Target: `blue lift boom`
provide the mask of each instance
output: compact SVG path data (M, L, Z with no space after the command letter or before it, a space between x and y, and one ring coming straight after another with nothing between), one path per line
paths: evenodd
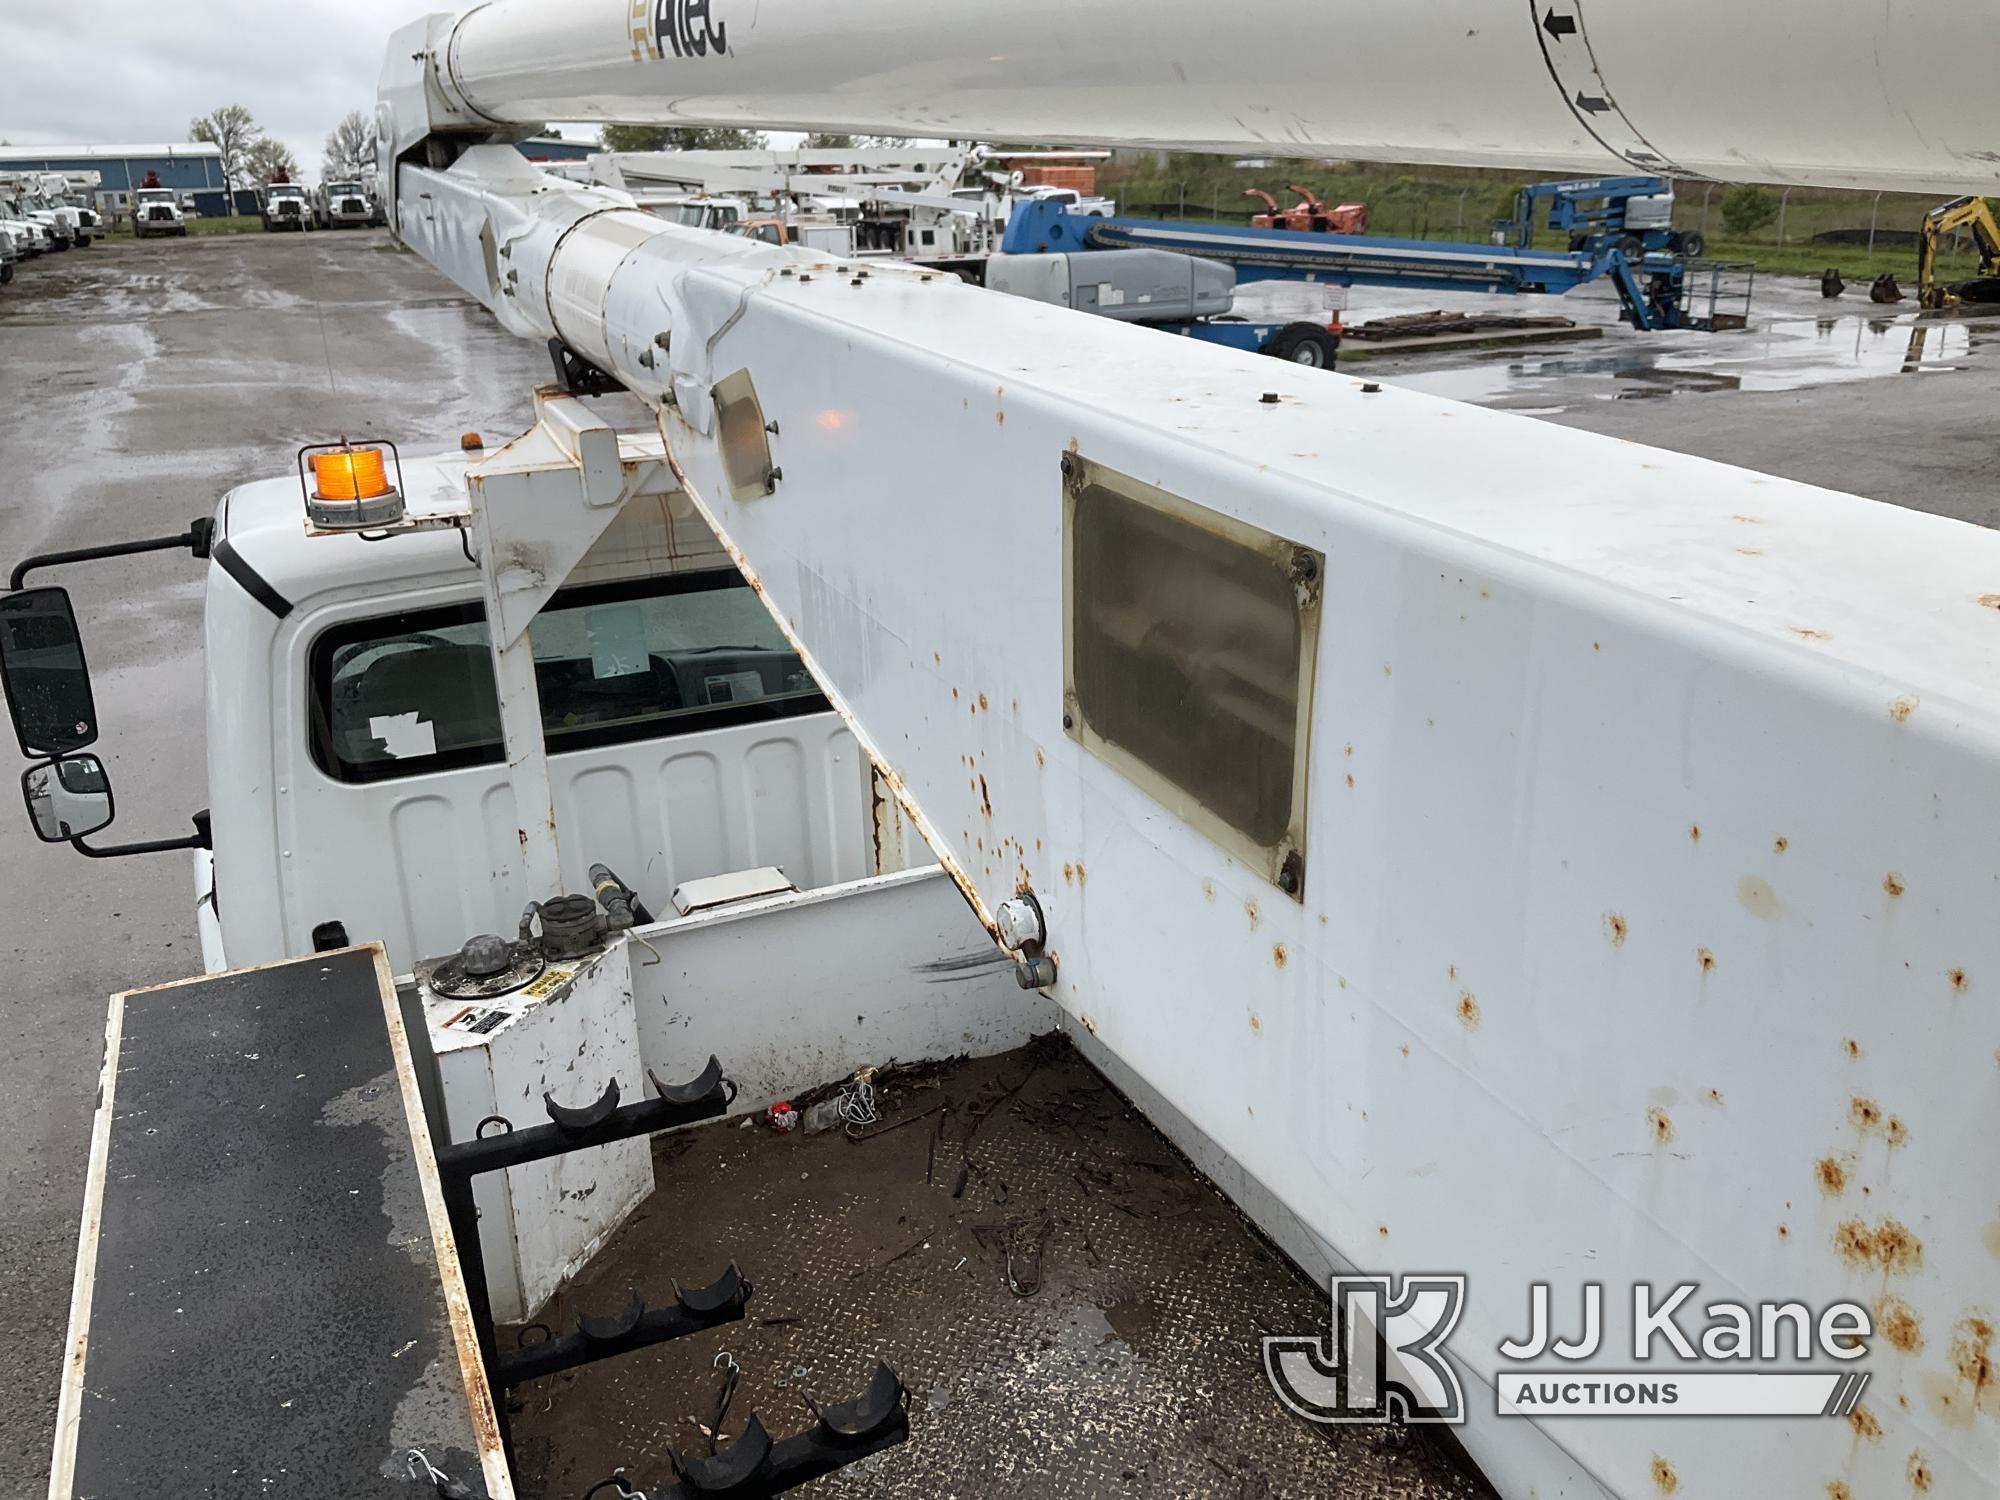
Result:
M1055 254L1138 249L1162 250L1230 265L1239 282L1276 279L1344 285L1397 286L1428 290L1563 294L1601 278L1609 278L1618 291L1626 319L1640 331L1684 326L1685 261L1664 248L1628 255L1623 231L1593 233L1584 249L1537 250L1524 243L1482 244L1326 234L1070 213L1063 204L1037 201L1016 204L1004 235L1003 250L1010 254ZM1179 330L1229 343L1244 343L1239 336L1218 337L1217 331L1265 326L1209 322ZM1533 199L1524 193L1523 210L1532 210Z

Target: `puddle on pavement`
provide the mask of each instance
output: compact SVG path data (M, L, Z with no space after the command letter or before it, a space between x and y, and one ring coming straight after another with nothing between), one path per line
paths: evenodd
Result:
M1933 375L1954 372L2000 347L2000 323L1918 319L1914 314L1848 315L1779 319L1747 331L1713 334L1686 332L1635 335L1614 329L1588 348L1513 353L1462 366L1443 367L1420 355L1382 358L1369 366L1388 382L1430 394L1516 411L1546 414L1588 401L1654 399L1683 393L1785 391L1826 384L1913 374Z

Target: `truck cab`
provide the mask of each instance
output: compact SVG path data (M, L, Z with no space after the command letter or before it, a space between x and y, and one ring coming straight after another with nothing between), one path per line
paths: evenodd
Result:
M26 213L4 190L0 190L0 236L4 236L11 246L16 258L23 260L39 257L52 244L42 225L31 219Z
M295 183L272 183L267 187L262 213L263 227L266 232L285 230L304 232L313 227L313 206L303 186Z
M666 197L642 197L637 200L642 208L672 222L688 227L730 232L744 217L744 206L738 199L695 195L674 195Z
M140 187L134 191L132 204L134 236L140 239L159 236L186 236L188 231L185 215L175 192L167 187Z
M34 173L0 173L0 195L8 198L25 219L40 229L45 249L66 250L77 241L77 217L75 211L50 202Z
M322 183L314 195L315 220L318 228L368 227L374 220L376 212L367 186L357 179Z
M52 173L43 173L39 179L45 201L71 221L76 247L81 248L104 236L103 219L94 206L94 195L101 180L99 173Z
M208 971L311 953L333 931L383 942L396 970L455 947L541 895L520 867L523 810L514 808L480 579L469 541L456 529L336 534L309 528L298 475L246 483L224 496L201 546L208 552L205 635L209 805L192 848L199 934ZM904 867L877 847L871 767L762 603L679 493L629 505L536 618L530 630L552 804L567 890L588 890L591 864L612 866L657 907L684 881L776 866L797 888L814 889ZM9 670L47 672L46 661L24 659L28 636L61 644L59 589L18 593ZM415 505L464 491L476 450L400 462L400 489ZM103 822L46 818L56 785L46 768L25 791L38 832L51 839L96 833ZM158 828L170 810L146 808L131 820Z

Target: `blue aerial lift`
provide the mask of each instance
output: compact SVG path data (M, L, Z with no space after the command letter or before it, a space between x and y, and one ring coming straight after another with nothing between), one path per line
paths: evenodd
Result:
M1631 263L1649 254L1666 254L1686 260L1701 257L1706 239L1698 230L1677 229L1671 224L1674 200L1671 182L1653 175L1562 180L1528 185L1518 194L1514 217L1497 226L1506 232L1507 242L1527 249L1532 243L1539 203L1548 201L1547 228L1568 235L1570 251L1595 253L1617 247Z
M1002 240L1005 256L1072 257L1084 252L1159 251L1227 266L1238 283L1270 279L1450 291L1562 294L1605 277L1617 288L1626 320L1642 331L1695 325L1686 307L1686 258L1699 249L1699 236L1670 229L1671 185L1659 177L1579 180L1531 186L1519 196L1516 215L1486 244L1331 234L1072 213L1060 203L1035 201L1016 203ZM1128 301L1115 314L1207 340L1321 364L1316 351L1298 348L1307 325L1256 323L1161 309L1159 316L1135 316ZM1536 208L1546 199L1552 228L1570 233L1572 249L1537 249L1532 245ZM1069 273L1079 292L1091 278L1087 269Z

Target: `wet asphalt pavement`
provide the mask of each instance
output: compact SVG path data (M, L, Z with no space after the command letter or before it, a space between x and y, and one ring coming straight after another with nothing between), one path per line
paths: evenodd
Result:
M179 532L233 484L286 471L301 443L378 433L412 449L450 443L465 429L510 435L525 425L529 386L547 376L543 351L501 333L488 315L380 231L106 243L28 263L0 294L0 553L7 567L28 552ZM0 1047L7 1054L0 1117L0 1325L9 1330L10 1357L0 1363L0 1496L41 1494L46 1478L107 994L200 971L192 875L186 852L93 862L30 835L8 760L0 797L0 857L8 872L0 938L11 971L0 993ZM70 587L91 662L118 817L106 839L172 838L189 832L189 814L206 804L201 655L202 565L178 550L62 569L37 579Z
M2000 306L1920 317L1912 303L1872 306L1863 287L1826 301L1814 280L1764 277L1755 286L1751 329L1718 334L1684 329L1640 334L1621 324L1615 295L1596 285L1564 297L1463 295L1375 290L1352 291L1342 317L1348 324L1442 308L1565 319L1604 327L1602 338L1449 352L1377 355L1347 367L1371 378L1989 525L2000 525L2000 492L1989 482L1997 396L2000 391ZM1260 282L1239 295L1238 310L1262 318L1326 317L1324 288Z
M0 296L0 562L31 551L176 532L234 483L287 471L300 444L346 436L384 435L413 450L448 444L464 429L509 436L527 423L530 386L548 377L542 350L512 338L422 262L373 231L104 244L31 263ZM1751 333L1635 335L1616 327L1594 343L1375 359L1369 375L1972 520L2000 525L2000 495L1990 483L2000 333L1964 322L1943 326L1911 362L1909 313L1883 318L1852 295L1829 311L1805 282L1760 287L1761 326ZM10 1358L0 1362L0 1496L37 1494L44 1487L107 993L198 971L192 879L184 853L92 862L31 838L23 812L0 809L0 855L9 870L0 934L12 971L0 997L0 1043L9 1055L0 1100L0 1324L11 1332ZM169 552L66 569L92 661L122 840L177 836L206 799L200 642L201 570L186 554ZM1455 303L1609 321L1602 298L1459 300ZM1427 293L1372 309L1393 314L1441 305Z

